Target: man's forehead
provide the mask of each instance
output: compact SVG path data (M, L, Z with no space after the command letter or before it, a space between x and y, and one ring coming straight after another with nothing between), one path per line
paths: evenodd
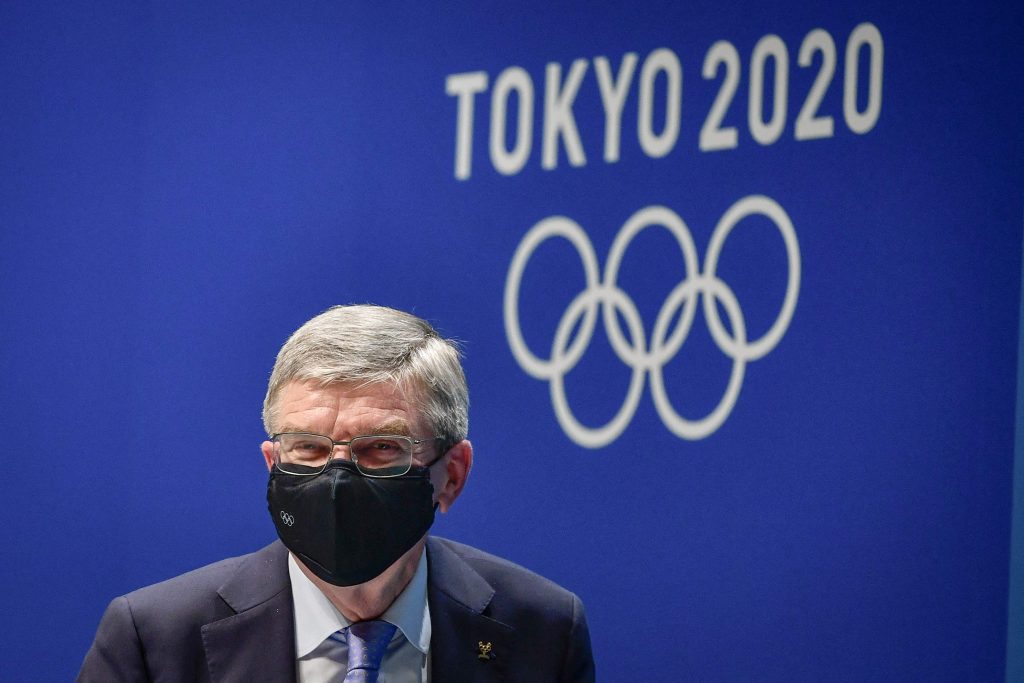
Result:
M403 396L409 401L420 393L421 386L417 382L390 380L344 379L327 379L315 377L300 377L286 381L281 391L291 388L312 391L330 391L341 390L355 394L359 393Z
M279 431L304 431L310 429L309 420L340 418L342 422L355 423L362 433L373 434L387 433L409 435L422 430L425 421L415 399L417 393L395 383L337 382L321 382L314 380L293 380L284 386L278 398Z
M369 399L374 400L413 404L418 392L404 385L391 381L383 382L324 380L310 378L306 379L293 379L283 385L278 395L278 400L295 401L333 399L352 401Z

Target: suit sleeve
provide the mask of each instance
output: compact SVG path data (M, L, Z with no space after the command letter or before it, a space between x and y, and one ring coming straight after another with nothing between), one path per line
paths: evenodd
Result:
M130 605L125 596L114 599L107 608L101 620L93 643L86 655L76 681L80 683L106 682L115 681L125 682L150 681L144 660L142 647L136 628Z
M593 683L595 679L595 671L589 633L583 603L573 594L572 605L572 617L566 652L560 679L561 683Z

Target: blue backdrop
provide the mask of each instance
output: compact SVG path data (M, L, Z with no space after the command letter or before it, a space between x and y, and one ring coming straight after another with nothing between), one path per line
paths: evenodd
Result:
M275 536L266 511L259 410L275 352L297 325L334 303L371 301L413 311L464 342L477 461L466 493L434 530L518 561L576 591L587 605L600 680L1023 680L1022 530L1011 574L1024 174L1024 8L1013 3L729 3L679 3L304 3L5 3L0 10L0 402L5 442L2 681L71 679L110 598L225 556L253 551ZM628 663L615 654L626 627L634 646Z

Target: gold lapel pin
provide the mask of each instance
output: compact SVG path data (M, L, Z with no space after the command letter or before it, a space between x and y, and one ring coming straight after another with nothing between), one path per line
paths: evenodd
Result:
M491 642L478 641L478 646L479 652L477 656L480 661L489 661L494 655L491 654L492 646Z

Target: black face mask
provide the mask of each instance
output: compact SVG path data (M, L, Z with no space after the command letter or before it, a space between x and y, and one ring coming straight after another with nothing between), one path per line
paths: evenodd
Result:
M436 506L432 500L433 490L427 467L415 466L406 474L391 478L372 478L361 475L352 462L337 459L330 461L323 472L314 476L301 476L281 472L276 466L272 468L267 493L268 507L281 540L316 576L333 585L348 586L364 583L378 576L420 540L433 523Z

